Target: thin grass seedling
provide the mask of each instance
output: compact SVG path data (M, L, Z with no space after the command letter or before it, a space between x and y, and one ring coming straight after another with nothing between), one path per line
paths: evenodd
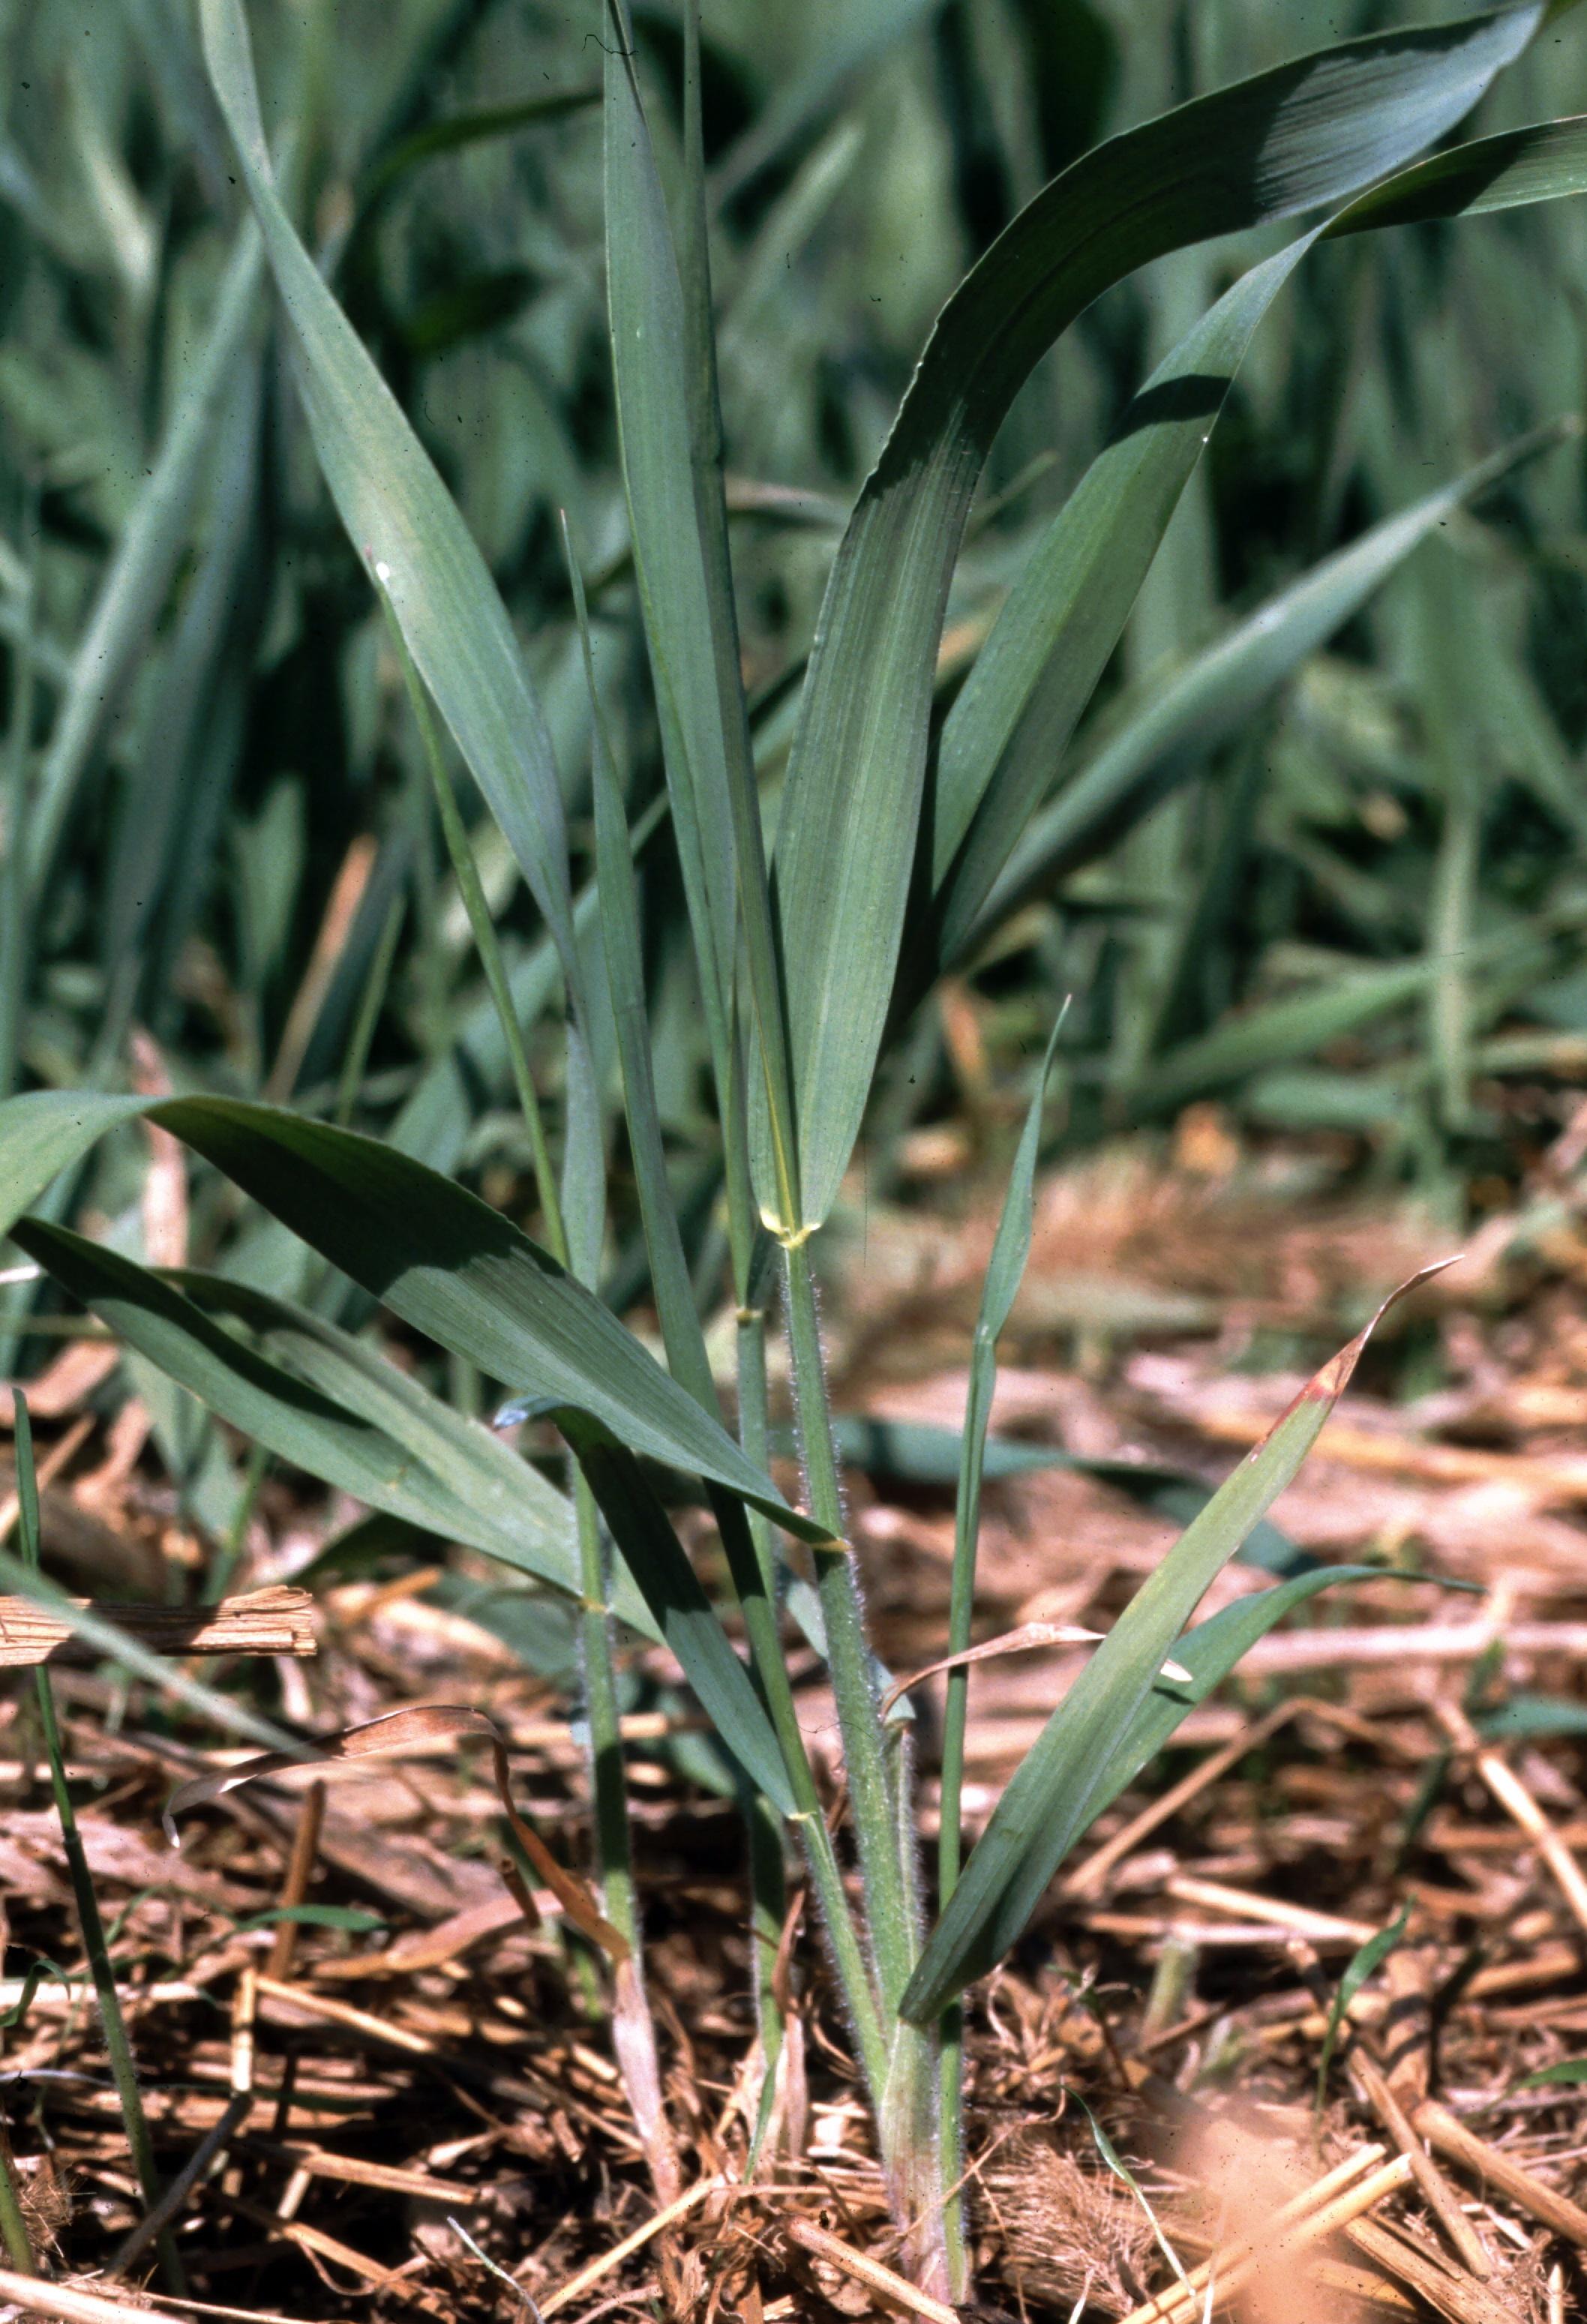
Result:
M1325 2099L1328 2074L1340 2034L1356 1994L1405 1937L1411 1908L1407 1904L1395 1920L1364 1941L1348 1961L1330 2006L1318 2065L1314 2107L1319 2117Z
M609 1609L610 1580L598 1508L583 1473L575 1472L575 1507L581 1591L580 1636L597 1868L604 1912L628 1948L628 1958L616 1964L617 2000L613 2027L619 2060L663 2202L678 2191L678 2164L662 2104L653 2022L643 1993L641 1915L634 1882L619 1700ZM424 688L377 567L375 577L416 724L447 847L504 1040L531 1149L547 1242L559 1265L572 1267L573 1252L540 1101L499 945ZM588 1240L590 1260L598 1256L599 1231Z
M37 1704L67 1865L133 2165L146 2208L152 2212L162 2194L130 2040L122 2011L102 1920L65 1773L65 1761L49 1670L42 1665L34 1674ZM27 1397L18 1393L14 1399L20 1543L23 1564L36 1575L40 1562L39 1506ZM161 2279L174 2297L185 2294L185 2273L170 2229L165 2227L155 2241Z
M1046 1094L1064 1016L1060 1014L1043 1059L1020 1142L984 1285L973 1346L962 1437L946 1651L949 1658L967 1655L971 1640L984 1452L996 1381L996 1351L1028 1259L1032 1230L1034 1179ZM956 2000L944 2015L940 2026L941 2154L945 2232L955 2297L966 2297L969 2273L964 2220L962 2010ZM957 1884L961 1861L961 1805L970 1671L962 1662L947 1673L943 1723L937 1882L938 1900L946 1905Z
M406 908L404 898L400 894L392 896L376 943L338 1075L333 1118L339 1126L348 1127L355 1111L377 1025L387 998Z
M1085 2115L1098 2155L1110 2173L1121 2184L1141 2209L1149 2225L1154 2238L1185 2293L1193 2294L1194 2288L1176 2251L1135 2172L1128 2166L1087 2101L1071 2088L1066 2091ZM1209 2282L1207 2313L1211 2314L1211 2286Z

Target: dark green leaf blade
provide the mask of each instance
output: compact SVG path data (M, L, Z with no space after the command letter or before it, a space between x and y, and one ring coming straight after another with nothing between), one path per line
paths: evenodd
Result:
M396 1313L493 1377L592 1412L633 1450L719 1483L803 1538L826 1541L826 1530L790 1507L716 1421L668 1376L608 1309L506 1220L458 1185L383 1143L275 1108L208 1097L148 1102L47 1092L0 1103L0 1229L109 1128L143 1114L182 1138Z
M1587 115L1532 124L1454 147L1398 173L1351 203L1325 229L1326 236L1336 237L1388 226L1486 214L1571 196L1587 189Z
M379 1142L279 1110L236 1101L198 1098L161 1102L148 1110L394 1312L496 1379L594 1414L632 1449L712 1480L764 1509L785 1527L824 1539L824 1531L792 1511L720 1425L673 1381L601 1302L509 1222L461 1187Z
M791 1207L797 1168L783 1029L784 1009L739 657L719 460L719 420L712 365L703 217L694 219L688 302L624 31L625 9L609 0L605 97L605 191L609 320L625 492L673 816L718 1087L725 1093L739 1068L732 1028L735 951L741 931L763 1077L761 1119L769 1123L774 1200Z
M1242 277L1172 351L1129 407L1108 446L1091 465L1020 573L945 723L937 761L932 815L932 923L927 974L964 951L969 932L1026 826L1109 658L1256 330L1314 237L1306 235Z
M559 1407L550 1415L568 1441L630 1574L648 1603L654 1624L678 1661L714 1728L761 1793L787 1817L795 1813L795 1803L777 1739L767 1711L694 1572L667 1515L631 1453L584 1414Z
M0 1239L8 1234L13 1223L60 1173L74 1165L100 1138L122 1123L135 1120L143 1111L143 1102L134 1097L104 1095L89 1092L37 1091L0 1102Z
M529 679L498 591L463 518L395 399L298 237L276 189L260 112L246 18L239 0L201 0L205 54L296 342L299 385L321 466L345 528L388 595L415 663L499 823L557 945L572 991L580 981L572 931L563 797L544 715Z
M1320 2057L1316 2082L1316 2105L1320 2110L1325 2098L1328 2071L1345 2015L1357 1993L1404 1937L1409 1921L1410 1906L1407 1904L1394 1921L1368 1939L1352 1957L1343 1972L1331 2005Z
M1123 717L1093 756L1083 761L1017 842L966 933L948 936L942 959L971 954L1026 900L1097 856L1213 748L1237 731L1260 702L1353 614L1454 509L1481 496L1518 465L1564 439L1576 423L1559 422L1518 438L1440 489L1391 516L1273 595L1186 664L1133 713Z
M457 1416L419 1384L332 1323L266 1294L198 1272L162 1275L59 1226L31 1219L19 1223L14 1240L69 1292L102 1319L124 1343L138 1351L223 1418L282 1459L357 1499L433 1534L468 1544L569 1595L580 1591L570 1509L555 1489L488 1431ZM628 1601L615 1609L648 1631L642 1604ZM246 1345L216 1318L246 1326L257 1343Z

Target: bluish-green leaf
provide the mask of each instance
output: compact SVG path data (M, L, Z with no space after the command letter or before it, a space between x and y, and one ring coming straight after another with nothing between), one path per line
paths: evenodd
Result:
M1143 815L1207 752L1239 730L1259 703L1352 615L1455 508L1479 496L1520 462L1562 440L1568 429L1560 423L1517 440L1441 489L1390 517L1272 596L1178 670L1137 709L1119 716L1101 747L1075 769L1018 840L971 924L945 942L944 959L974 949L1024 901L1095 857Z
M50 1178L88 1148L105 1129L141 1112L181 1138L395 1313L494 1379L543 1398L592 1412L629 1448L706 1478L763 1509L788 1530L825 1541L826 1530L793 1510L720 1425L677 1384L597 1298L502 1215L456 1184L380 1142L275 1108L217 1098L72 1101L53 1094L14 1099L0 1106L0 1224L8 1224Z
M1370 1324L1317 1374L1265 1439L1236 1470L1152 1573L1080 1674L1010 1780L924 1951L903 1999L903 2014L925 2024L970 1983L996 1964L1020 1932L1068 1850L1099 1812L1109 1791L1111 1762L1170 1657L1182 1661L1180 1633L1209 1584L1299 1468L1351 1377L1370 1330Z

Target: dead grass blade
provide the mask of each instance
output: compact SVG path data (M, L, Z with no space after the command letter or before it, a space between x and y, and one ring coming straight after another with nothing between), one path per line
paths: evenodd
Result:
M567 1870L518 1812L512 1798L505 1737L490 1715L468 1705L433 1704L411 1707L348 1729L320 1745L312 1764L330 1765L387 1757L402 1750L447 1745L465 1736L485 1739L491 1750L495 1789L513 1837L569 1921L620 1966L630 1958L630 1948L622 1934L601 1914L589 1886ZM304 1759L273 1752L262 1754L227 1770L205 1775L180 1786L171 1797L162 1816L171 1844L180 1845L176 1819L196 1807L212 1803L245 1784L303 1766Z

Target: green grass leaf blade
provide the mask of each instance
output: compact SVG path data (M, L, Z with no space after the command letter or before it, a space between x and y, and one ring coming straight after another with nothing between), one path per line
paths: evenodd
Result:
M224 278L207 339L171 420L155 463L101 582L87 627L72 658L71 670L38 777L28 829L29 890L39 894L53 862L80 783L123 701L157 622L189 538L213 429L256 318L264 252L251 224L238 238Z
M1094 858L1152 807L1209 752L1237 733L1264 699L1360 609L1456 508L1478 498L1520 463L1564 440L1575 423L1561 422L1529 433L1371 530L1273 595L1185 665L1133 712L1123 715L1100 749L1080 765L1029 825L965 933L944 945L944 961L973 953L1020 904Z
M602 902L603 947L615 1025L629 1139L656 1306L670 1371L708 1412L716 1409L715 1393L669 1176L656 1093L644 975L639 898L629 828L595 683L583 588L576 567L571 567L590 695L594 738L593 784L597 884Z
M352 234L364 230L402 178L431 158L562 119L600 103L600 89L593 85L552 92L495 106L470 108L430 123L392 145L370 164L358 189L358 215Z
M696 497L688 331L678 259L633 67L631 32L614 5L605 18L605 224L608 312L622 459L633 552L679 855L715 1055L725 1056L735 912L726 761L709 599Z
M1521 2090L1557 2087L1579 2087L1587 2084L1587 2059L1571 2059L1558 2061L1523 2079L1516 2087Z
M973 1346L959 1458L947 1645L948 1655L963 1655L970 1644L983 1468L996 1376L996 1343L1007 1323L1029 1258L1033 1225L1034 1179L1047 1085L1066 1010L1054 1026L1038 1073L1018 1146L986 1274ZM957 1880L959 1858L959 1808L967 1708L968 1671L961 1667L948 1674L943 1730L939 1893L946 1902Z
M656 695L674 823L718 1084L725 1086L737 1066L732 1031L735 950L740 913L776 1164L761 1202L787 1214L794 1208L794 1164L781 994L738 651L722 490L703 226L697 218L690 247L692 302L687 297L620 8L608 9L605 165L608 307L619 430L634 560Z
M1399 172L1322 227L1250 272L1194 327L1144 388L1022 572L944 727L934 804L932 877L940 959L949 962L973 947L974 925L1096 680L1255 330L1277 292L1316 239L1422 219L1474 215L1565 197L1587 189L1587 118L1549 123L1465 145ZM1535 437L1474 470L1449 493L1470 497L1539 445ZM1393 563L1407 551L1389 527L1407 527L1407 547L1422 535L1409 512L1367 538ZM1324 610L1331 591L1322 588L1293 607L1299 634L1307 615ZM1325 568L1346 595L1356 574L1350 550ZM1275 633L1253 660L1282 659L1282 640ZM1084 795L1068 808L1080 820L1088 813Z
M978 475L999 425L1035 363L1080 311L1114 281L1174 248L1339 199L1403 162L1459 120L1499 70L1524 50L1545 13L1537 5L1449 25L1353 42L1221 90L1097 147L1049 185L1005 232L944 308L881 458L851 518L826 595L790 757L775 867L792 1065L804 1229L824 1220L853 1150L890 1006L919 825L937 652L951 577Z
M761 1792L787 1817L795 1813L795 1803L770 1719L694 1572L664 1509L632 1456L585 1415L562 1408L551 1414L571 1446L627 1569L649 1606L653 1622L678 1664L715 1729Z
M1176 346L1132 401L1109 444L1089 467L1021 572L945 724L937 762L932 829L935 966L963 953L969 931L1026 826L1112 650L1258 326L1314 238L1307 235L1244 275Z
M1352 202L1324 230L1330 239L1387 226L1488 214L1587 191L1587 115L1532 124L1454 147L1401 171Z
M1342 2024L1356 1994L1402 1940L1408 1925L1411 1907L1407 1904L1394 1921L1365 1941L1352 1957L1342 1974L1330 2008L1317 2070L1315 2103L1319 2112L1324 2101L1328 2072Z
M1178 1660L1180 1633L1207 1587L1299 1467L1347 1384L1372 1327L1370 1323L1317 1374L1259 1447L1243 1462L1153 1572L1086 1666L1010 1782L927 1946L903 1998L902 2015L923 2024L1000 1960L1020 1934L1066 1852L1097 1813L1111 1748L1134 1719L1171 1655ZM1418 1276L1393 1296L1398 1297L1425 1277Z
M260 113L249 35L241 0L203 0L201 21L206 58L261 229L280 298L293 328L300 395L328 486L352 541L388 595L412 659L500 825L558 946L573 992L579 984L572 930L563 800L548 728L494 583L455 503L399 405L300 242L276 190Z
M1237 1013L1158 1057L1130 1097L1130 1112L1139 1120L1171 1114L1191 1100L1237 1082L1266 1067L1315 1055L1324 1045L1424 997L1436 973L1436 964L1425 957L1365 967Z
M16 1231L16 1243L115 1333L220 1416L282 1459L376 1508L437 1535L466 1543L571 1596L578 1593L571 1508L550 1484L486 1429L464 1420L414 1380L335 1325L271 1295L195 1271L161 1275L58 1226L27 1220ZM617 1610L648 1630L641 1607L628 1602ZM240 1340L227 1323L246 1329L253 1343Z
M37 1091L0 1102L0 1238L8 1234L13 1223L60 1173L79 1160L103 1135L142 1114L144 1102L137 1098L83 1092Z
M1241 1598L1183 1635L1174 1647L1174 1660L1191 1674L1188 1683L1156 1680L1131 1720L1109 1746L1092 1813L1098 1816L1130 1784L1168 1740L1188 1712L1208 1698L1246 1653L1289 1614L1323 1591L1357 1582L1414 1578L1389 1574L1379 1565L1319 1566Z
M957 1487L947 1645L949 1656L962 1655L970 1646L984 1460L996 1377L996 1349L1028 1263L1033 1227L1033 1191L1046 1093L1066 1010L1060 1012L1043 1057L1020 1139L984 1282L972 1352ZM944 2219L952 2277L956 2288L969 2281L960 2180L963 2170L962 2027L958 2009L950 2006L941 2028L939 2071ZM961 1666L948 1674L943 1723L938 1856L938 1895L946 1903L957 1883L961 1855L961 1807L968 1698L968 1670Z
M789 1507L773 1484L598 1300L527 1237L464 1188L382 1142L275 1108L213 1097L149 1102L45 1092L0 1104L0 1230L106 1130L143 1114L181 1138L395 1313L494 1379L593 1413L633 1450L723 1485L800 1536L825 1542L826 1530Z
M816 1537L822 1530L795 1515L723 1429L669 1377L599 1301L505 1219L460 1187L370 1139L271 1108L217 1099L164 1101L151 1112L412 1325L475 1363L489 1377L592 1412L632 1449L710 1479L764 1508L780 1523Z

